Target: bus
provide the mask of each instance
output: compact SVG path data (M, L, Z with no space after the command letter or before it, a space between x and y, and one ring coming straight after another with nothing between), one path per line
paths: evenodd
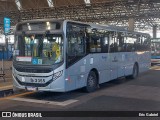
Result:
M68 20L42 19L40 20L33 20L21 22L16 25L15 36L15 44L13 56L13 70L12 68L13 76L13 82L14 90L21 89L32 91L44 91L61 92L65 92L77 89L84 88L88 92L93 92L98 88L99 84L122 77L130 78L135 79L140 72L144 72L150 68L150 55L151 57L150 48L150 38L149 34L128 31L122 28L106 25L99 25L90 23L86 23Z
M160 63L160 38L152 38L151 41L151 63L154 64Z

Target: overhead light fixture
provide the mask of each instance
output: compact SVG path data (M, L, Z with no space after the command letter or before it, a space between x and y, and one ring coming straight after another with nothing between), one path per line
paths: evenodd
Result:
M86 5L87 6L91 6L91 4L90 0L84 0L84 1Z
M51 29L50 22L46 22L47 26L47 30L50 30Z
M22 9L22 6L19 0L15 0L15 2L19 11L20 10Z
M133 0L128 0L129 3L133 3L135 1Z
M29 23L27 23L28 29L29 30L31 30L31 27Z
M51 0L47 0L49 8L50 7L54 7L53 1Z

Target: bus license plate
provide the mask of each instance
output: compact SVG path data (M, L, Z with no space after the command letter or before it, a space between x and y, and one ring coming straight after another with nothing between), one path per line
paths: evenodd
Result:
M27 87L27 90L32 91L36 91L36 88L34 87Z
M35 79L31 78L30 81L32 83L45 83L45 79L39 78L41 79L37 78L39 79Z

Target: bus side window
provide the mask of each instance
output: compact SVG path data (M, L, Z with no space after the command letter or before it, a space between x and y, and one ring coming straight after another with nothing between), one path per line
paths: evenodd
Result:
M79 26L74 25L74 28L70 30L67 34L68 44L68 55L73 56L81 56L85 54L85 38L84 29Z
M104 53L108 53L109 41L109 36L106 35L102 37L102 52Z
M141 36L139 35L137 35L136 47L136 51L141 51Z
M117 36L117 40L118 48L118 52L125 52L125 48L124 37L124 33L119 32Z
M142 36L138 36L137 40L137 44L136 45L137 51L144 51L145 50L144 41L144 36L140 35Z
M94 32L96 33L91 34L91 41L90 48L90 52L101 52L101 39L98 33Z
M109 42L110 46L110 51L111 53L116 52L118 51L118 47L116 35L116 32L112 32L109 34L109 38L110 44Z
M85 35L86 47L86 52L89 53L90 51L90 35L89 31L90 27L86 27L85 30Z
M129 33L126 37L126 42L125 40L126 48L126 52L131 52L136 51L136 45L137 37L136 37L133 35Z
M144 49L145 51L149 51L150 50L150 46L151 42L150 44L150 38L146 36L144 38L144 42L143 43Z
M86 52L85 47L86 49L85 42L85 27L80 25L73 24L72 26L72 24L68 24L68 26L71 28L68 28L67 35L68 45L67 50L68 48L67 53L67 60L68 60L67 64L70 65L77 61L78 60L85 55Z

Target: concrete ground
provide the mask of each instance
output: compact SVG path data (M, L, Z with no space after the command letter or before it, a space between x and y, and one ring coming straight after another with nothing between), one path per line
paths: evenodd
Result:
M3 96L1 94L3 94L3 91L7 91L13 89L13 85L12 78L5 78L5 80L2 78L0 78L0 97Z
M86 93L81 90L74 91L65 93L55 93L43 92L39 93L31 92L23 93L2 98L0 98L0 111L53 111L51 112L58 111L83 111L82 114L86 111L111 111L116 113L114 114L119 114L116 111L160 111L160 66L156 66L151 68L150 70L144 73L140 74L138 78L134 80L127 80L123 78L116 80L100 85L100 89L95 92L91 93ZM56 117L55 119L59 120L66 119L72 120L77 119L86 119L95 120L99 119L114 120L159 120L160 115L159 113L159 117L132 117L134 118L128 117L121 118L119 117L109 117L105 118L95 117L88 117L86 118L82 117L78 118L70 117L72 118L66 117ZM22 118L15 118L16 120ZM44 118L47 119L53 119L51 118ZM97 112L93 112L94 115Z

